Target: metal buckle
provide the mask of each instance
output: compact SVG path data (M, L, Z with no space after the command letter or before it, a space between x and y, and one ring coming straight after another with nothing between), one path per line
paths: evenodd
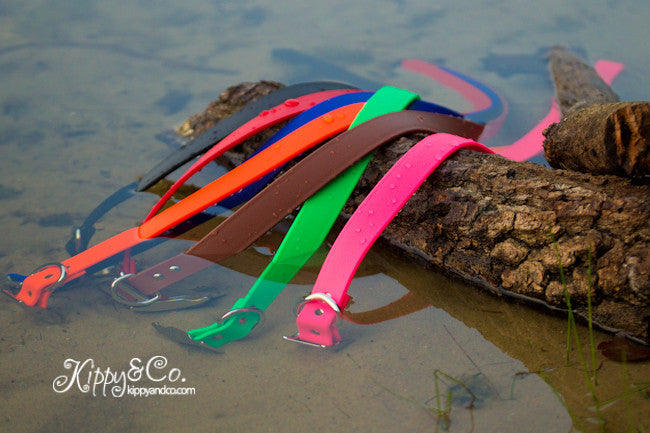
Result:
M134 274L123 274L112 282L110 291L113 299L135 311L142 312L157 312L196 307L212 299L208 296L204 296L199 298L190 298L183 296L176 296L163 299L159 293L150 298L143 295L136 289L128 283L127 279ZM119 293L120 291L134 298L136 300L130 300L126 299Z
M333 309L337 314L341 313L340 309L336 302L334 301L329 293L320 293L316 292L318 293L313 293L305 297L305 302L312 300L319 300L325 303Z
M30 275L40 272L44 270L49 267L59 267L60 273L58 280L56 281L50 286L45 290L49 291L53 291L60 287L67 275L65 266L59 262L50 262L52 263L47 263L39 267L29 274ZM46 279L51 278L51 276L47 276Z
M145 307L159 300L161 295L158 292L153 298L148 298L143 295L126 281L130 277L135 274L123 274L116 278L115 278L111 285L110 292L113 299L118 302L131 308L138 308ZM119 294L118 289L123 292L134 298L136 300L133 301L126 299Z
M222 324L228 319L242 313L255 313L259 316L257 322L251 329L251 331L261 324L263 320L264 315L264 311L255 307L244 307L242 308L238 308L232 309L225 313L217 322L218 324ZM244 318L240 318L239 321L240 324L245 324L247 320Z

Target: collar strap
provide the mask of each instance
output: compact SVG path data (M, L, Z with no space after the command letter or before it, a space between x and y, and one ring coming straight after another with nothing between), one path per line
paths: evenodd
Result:
M217 263L244 250L292 211L356 161L384 143L411 132L447 132L474 138L480 135L483 126L455 117L432 113L412 111L418 115L402 112L392 113L364 123L332 140L308 156L248 201L227 219L205 236L185 254L177 255L124 280L142 294L152 296L167 287L213 264L200 258ZM308 234L301 234L298 241L291 241L289 236L286 244L275 254L267 272L277 275L277 270L271 270L280 267L286 276L280 280L290 279L302 266L302 261L308 259L322 242L323 235L316 235L313 226L304 228ZM302 254L297 254L294 246L287 247L295 243L301 245ZM262 304L254 297L249 301L258 307ZM268 278L263 274L255 285L261 284ZM433 109L429 103L413 105ZM348 98L352 95L345 95L333 99ZM306 237L313 240L310 245L306 241ZM287 260L295 264L288 268ZM328 227L323 226L326 235ZM297 262L294 257L302 257Z
M343 133L321 146L279 177L237 210L187 251L128 278L128 283L144 295L152 296L169 285L242 251L274 226L301 204L359 159L381 146L407 134L419 132L425 133L446 132L470 137L479 136L483 126L461 119L434 113L410 111L402 111L384 115L367 121L357 127ZM276 252L266 274L262 274L254 286L262 285L264 281L289 281L308 258L322 243L321 235L314 234L317 227L307 227L298 240L284 242ZM276 297L260 287L248 294L247 306L263 309ZM263 300L258 299L258 295L263 295Z
M212 147L215 143L219 142L248 122L257 118L262 112L262 117L266 114L273 114L273 110L284 105L285 101L322 91L345 89L356 90L356 88L341 82L309 82L283 87L248 104L240 110L217 124L174 152L146 173L139 182L136 191L142 191L147 189L163 177Z
M259 132L291 117L296 116L291 122L284 127L270 139L255 151L254 155L262 151L307 122L332 110L351 103L367 101L373 93L344 89L325 91L289 100L269 110L263 112L257 117L244 124L234 132L214 146L200 157L167 191L152 208L144 221L148 220L156 214L181 186L208 164L228 150L241 143ZM236 207L252 197L274 178L280 169L276 169L245 188L220 202L219 205L229 208ZM413 103L411 108L416 110L434 112L459 117L463 117L460 113L440 105L418 100Z
M220 140L198 159L165 193L152 208L143 221L147 221L153 217L185 182L219 156L257 134L281 122L291 118L329 99L343 94L357 92L346 88L336 90L328 90L285 100L280 104L267 110L258 110L258 115L249 120L225 137L218 136L214 138ZM160 164L166 163L173 158L182 158L188 152L184 150L189 145L179 149L179 153L174 153ZM284 89L280 89L268 96L274 95ZM266 106L269 101L264 101ZM227 131L231 128L223 128ZM241 115L245 118L251 117ZM220 123L226 122L229 118ZM149 177L148 173L145 177Z
M29 306L38 305L45 308L53 286L63 284L83 275L86 269L144 241L156 237L249 184L258 178L310 148L347 129L364 104L353 104L334 111L305 125L245 163L235 168L191 195L155 216L138 227L133 228L112 237L62 262L60 266L49 266L28 276L22 283L19 293L13 297ZM66 269L64 274L60 269Z
M206 236L207 241L201 242L189 250L187 254L196 255L217 262L226 258L242 250L232 239L246 233L250 235L245 243L244 248L250 244L270 228L258 221L246 226L240 226L243 230L222 238L221 242L215 242L215 235ZM361 95L362 99L367 101L357 115L352 123L354 125L372 117L369 113L383 114L388 111L398 111L403 109L419 97L415 93L390 87L385 87L371 95ZM167 260L153 270L149 269L131 278L129 282L135 289L139 289L142 294L153 295L167 285L180 280L184 277L184 273L173 273L163 278L152 281L152 276L170 274L166 270L176 265ZM331 99L303 113L299 119L293 119L297 123L310 119L312 112L319 116L353 100L358 101L360 95L343 95L340 97ZM341 210L327 208L325 212L326 219L322 220L311 218L304 223L297 221L294 225L307 227L313 234L317 227L321 229L323 239ZM200 265L196 267L183 266L188 272L200 270ZM347 199L348 194L341 198L341 208ZM264 226L263 231L254 231L255 226L260 227ZM260 220L261 215L255 215L255 219ZM286 238L291 239L291 229ZM319 240L314 250L323 242ZM328 224L332 214L335 218ZM271 213L270 218L275 219ZM234 217L228 220L236 220ZM288 211L293 210L295 206Z
M244 205L188 252L217 262L225 256L222 249L226 244L230 248L238 244L241 249L252 242L301 203L325 185L350 165L375 149L407 134L419 132L426 133L449 131L459 134L479 135L482 127L461 119L432 113L404 111L388 114L369 120L331 140L281 176L259 194ZM238 299L229 312L239 312L236 317L220 321L209 326L189 331L191 337L214 347L245 337L259 321L261 312L265 310L321 244L328 231L327 225L292 227L271 261L244 298ZM264 226L259 225L259 218L264 215L276 217ZM256 227L260 230L255 233L248 233L249 227Z
M420 141L402 156L381 179L356 210L336 239L322 267L312 291L316 298L304 302L298 314L297 321L298 335L286 339L323 347L336 345L341 339L336 323L337 313L328 304L333 302L342 310L348 303L347 289L359 265L374 242L417 189L439 165L445 159L459 149L464 148L487 153L492 153L489 149L482 145L464 138L444 133L440 133L428 137Z
M232 311L252 307L264 311L272 301L322 243L352 191L369 160L369 156L365 158L339 176L305 202L270 264L257 281L247 296L237 301ZM417 95L401 89L386 87L379 90L369 101L354 121L353 126L390 111L403 109L416 99ZM202 329L190 331L192 338L202 340L211 345L218 345L247 335L256 323L255 318L260 315L251 315L243 321L231 320ZM388 129L387 133L382 132L377 138L392 139L400 136L397 129ZM204 250L202 257L213 259L218 258ZM483 128L479 125L472 124L478 129L477 136ZM194 252L199 251L200 247L195 246ZM358 142L369 141L365 139ZM463 124L469 125L470 121Z
M369 98L373 95L373 92L358 92L350 94L350 93L335 97L321 103L315 106L311 109L301 114L294 119L274 136L255 151L251 157L271 145L277 140L290 133L298 127L319 115L323 115L332 110L346 104L357 102L367 102ZM250 199L260 191L277 175L281 168L278 168L245 188L220 202L219 205L228 208L233 208L241 204ZM409 104L408 109L413 110L444 114L457 117L463 117L463 115L455 111L440 105L418 99Z

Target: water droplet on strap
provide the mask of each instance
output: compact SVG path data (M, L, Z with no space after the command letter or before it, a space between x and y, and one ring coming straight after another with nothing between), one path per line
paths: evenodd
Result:
M289 99L285 101L284 104L287 107L295 107L299 105L300 103L298 100L294 99Z

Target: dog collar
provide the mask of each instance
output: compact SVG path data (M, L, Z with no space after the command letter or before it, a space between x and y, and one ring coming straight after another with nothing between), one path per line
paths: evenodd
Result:
M286 207L286 212L270 211L262 206L248 215L237 212L216 228L187 252L189 254L218 262L245 249L285 216L292 211L317 190L313 190L308 196L296 195L291 197L292 206ZM161 302L149 303L149 301L168 285L173 284L207 267L212 264L185 254L181 254L119 281L121 290L139 301L134 303L123 299L119 294L112 290L115 299L142 311L165 308L179 308L197 305L193 300L185 299L164 300L164 306ZM358 92L337 96L321 103L300 114L265 143L266 148L309 121L347 104L368 101L374 92ZM461 122L456 119L460 114L439 105L417 99L408 105L409 109L431 112L441 112L449 116L439 116L437 124L443 128L438 130L461 133L472 130L477 137L483 126L468 122ZM244 200L249 200L253 203L263 203L263 194L254 195L271 180L264 177L272 177L273 173L269 174L219 203L223 206L235 205ZM315 179L310 179L305 173L305 179L297 181L298 191L304 189L303 182L309 182L312 187ZM272 200L278 200L286 195L277 189ZM287 181L283 188L293 188L292 184ZM278 209L271 201L268 205L271 209ZM273 261L269 266L271 269L279 266ZM352 164L357 159L352 159L346 167ZM318 167L309 169L317 173ZM375 103L382 102L375 97ZM283 260L280 255L276 260ZM292 271L299 271L300 266ZM347 151L353 153L354 148ZM317 245L309 248L317 249ZM386 132L387 137L391 134ZM324 186L327 182L319 185Z
M374 92L358 92L334 97L315 106L311 109L301 114L294 119L261 147L255 151L251 157L271 145L277 140L292 132L294 129L311 120L316 116L322 115L341 106L351 103L360 102L367 102ZM233 208L250 199L267 185L277 174L281 169L279 168L257 180L257 181L220 202L219 205L228 208ZM433 103L417 99L408 106L408 109L443 114L458 117L463 117L463 115L446 107Z
M492 153L487 147L470 140L450 134L441 133L432 135L420 141L402 156L377 184L355 211L338 236L327 257L318 276L311 294L305 298L297 317L298 334L285 339L323 347L336 345L341 339L338 329L335 325L338 313L348 304L347 289L359 265L369 249L385 228L417 189L438 166L443 161L457 150L464 148L487 153Z
M27 305L46 307L50 295L55 288L83 275L88 267L92 266L144 241L160 235L185 220L249 184L258 178L313 146L347 129L364 104L353 104L334 111L311 122L279 141L270 148L232 170L139 226L116 235L56 265L46 265L25 278L18 294L12 296Z
M482 126L461 119L443 115L409 110L389 114L369 120L327 142L279 177L258 194L243 205L184 254L177 255L154 266L119 281L119 288L131 286L132 297L142 296L147 302L165 288L209 266L244 250L306 200L356 161L378 147L408 133L417 132L431 133L445 131L462 135L479 136ZM302 244L294 245L290 242L285 242L276 253L272 261L243 300L239 300L233 309L252 308L264 311L285 285L302 266L303 262L321 243L320 234L314 237L313 245L306 245L304 235ZM149 311L161 307L140 302L130 306L139 307L137 311ZM210 331L216 335L221 331L216 323ZM269 288L268 284L273 284L274 289ZM307 231L307 238L311 232Z
M251 157L262 151L306 123L339 107L357 102L366 102L373 93L345 89L325 91L289 100L278 106L265 112L243 125L230 135L215 145L198 159L168 190L153 207L145 219L145 221L153 217L181 186L209 163L230 149L263 130L291 117L297 116L259 148ZM240 191L221 201L219 205L228 208L233 208L251 198L263 188L275 176L280 169L276 169ZM452 116L463 117L460 113L439 105L419 100L413 103L412 109L423 111L435 112Z
M232 115L224 119L217 124L174 152L155 166L140 179L136 191L144 191L168 174L207 150L225 138L245 124L261 115L263 117L268 114L275 114L275 110L283 106L285 101L324 91L345 89L358 90L354 87L343 83L323 81L325 82L307 82L280 88L248 104Z
M479 135L483 127L468 121L438 114L409 111L388 114L369 120L331 140L284 174L244 205L187 253L217 262L226 256L221 245L238 245L242 249L262 234L266 227L258 227L261 232L245 234L249 228L258 222L260 215L272 215L277 218L268 222L267 227L271 227L307 198L311 196L346 168L373 150L406 134L417 132L431 133L449 131L459 134ZM322 243L328 231L331 219L311 226L292 227L271 261L244 298L240 298L220 321L207 327L189 331L189 337L215 347L246 336L259 322L261 315L314 252Z
M258 112L257 116L251 119L215 144L194 163L165 193L152 208L143 221L147 221L152 218L184 183L208 164L227 151L264 130L301 113L331 98L348 93L353 94L358 91L347 89L339 89L337 90L327 90L286 100L282 103L272 108ZM187 152L181 151L178 155L174 153L160 164L166 165L172 165L171 160L184 159ZM267 141L269 145L289 134L285 133L283 136ZM221 127L227 131L232 128ZM266 100L264 106L269 105ZM150 184L149 180L143 184ZM299 126L305 125L303 121ZM161 171L155 168L156 172ZM229 118L219 123L225 122ZM215 133L211 133L211 138Z

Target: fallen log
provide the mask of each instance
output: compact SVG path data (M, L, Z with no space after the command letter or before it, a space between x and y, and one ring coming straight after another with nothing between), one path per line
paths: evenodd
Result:
M432 267L496 294L512 296L560 310L565 308L563 272L574 310L579 315L586 316L587 295L592 287L593 320L605 330L621 330L641 341L649 342L650 312L650 185L647 180L634 182L618 176L587 174L564 170L554 170L538 164L514 162L501 157L462 150L443 163L419 189L382 235L383 244L390 245ZM340 222L350 215L375 184L402 154L423 137L416 134L399 139L377 151L346 206ZM258 84L245 83L226 90L210 109L214 113L229 113L244 100L251 101L278 84L263 82ZM238 164L268 137L270 133L248 142L236 152L230 152L219 162L232 166ZM203 125L210 125L205 116L220 120L219 115L193 116L181 129L199 134Z
M546 138L544 142L545 156L551 167L561 168L596 174L611 174L633 177L642 177L650 174L650 102L620 102L618 97L592 68L573 55L558 47L554 47L549 56L551 73L556 91L556 99L563 117L562 122L552 124L544 133Z

